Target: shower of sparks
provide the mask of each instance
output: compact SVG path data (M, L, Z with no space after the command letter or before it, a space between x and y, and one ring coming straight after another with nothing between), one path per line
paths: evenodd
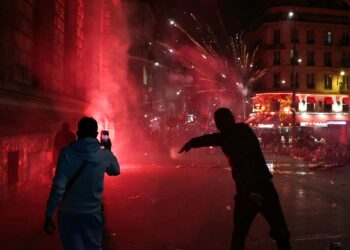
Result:
M245 87L248 87L254 83L266 73L266 68L258 68L254 66L255 57L258 50L259 46L255 47L252 52L250 52L243 40L238 34L235 38L231 37L229 39L231 52L231 59L235 68L236 72L240 77Z
M197 39L178 23L173 19L169 19L169 24L173 27L181 32L192 43L195 53L189 51L183 48L176 49L170 45L162 42L157 42L158 45L164 48L168 51L181 62L183 66L198 73L200 79L209 82L217 83L221 87L228 89L235 87L235 82L241 82L241 87L238 89L244 97L246 96L249 87L265 74L266 69L257 67L255 61L255 57L259 47L257 46L252 50L249 49L241 35L237 34L233 37L228 37L225 42L225 51L221 51L219 42L211 28L207 25L202 25L192 13L188 13L196 25L196 29L201 37Z

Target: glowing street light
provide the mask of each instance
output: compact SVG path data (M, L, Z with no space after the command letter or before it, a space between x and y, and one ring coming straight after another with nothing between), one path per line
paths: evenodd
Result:
M294 17L294 12L292 11L291 10L288 14L288 18L291 19Z
M176 22L172 19L169 19L169 24L172 26L176 26Z
M157 67L160 66L159 62L155 62L154 65L155 66Z
M345 71L343 69L340 73L340 76L344 76L345 75Z

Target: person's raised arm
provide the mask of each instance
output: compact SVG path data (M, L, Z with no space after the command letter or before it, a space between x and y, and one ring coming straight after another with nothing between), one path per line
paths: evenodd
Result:
M222 143L222 135L219 133L215 133L213 134L209 134L198 137L193 138L186 143L180 150L179 153L186 152L188 152L191 148L195 148L213 146L220 146Z
M116 157L110 152L110 156L111 158L109 164L106 169L106 171L107 175L112 176L116 176L120 174L120 166L118 161Z

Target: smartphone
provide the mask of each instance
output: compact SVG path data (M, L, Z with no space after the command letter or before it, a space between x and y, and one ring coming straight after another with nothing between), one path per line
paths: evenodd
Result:
M102 130L100 134L101 137L100 138L101 144L104 144L108 143L109 139L109 131L105 130Z

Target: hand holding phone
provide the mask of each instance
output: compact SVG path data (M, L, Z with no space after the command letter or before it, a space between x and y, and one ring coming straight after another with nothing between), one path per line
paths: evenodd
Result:
M112 146L111 142L109 138L109 131L105 130L102 130L100 134L101 135L100 140L100 144L105 148L109 150L111 150L111 146Z

